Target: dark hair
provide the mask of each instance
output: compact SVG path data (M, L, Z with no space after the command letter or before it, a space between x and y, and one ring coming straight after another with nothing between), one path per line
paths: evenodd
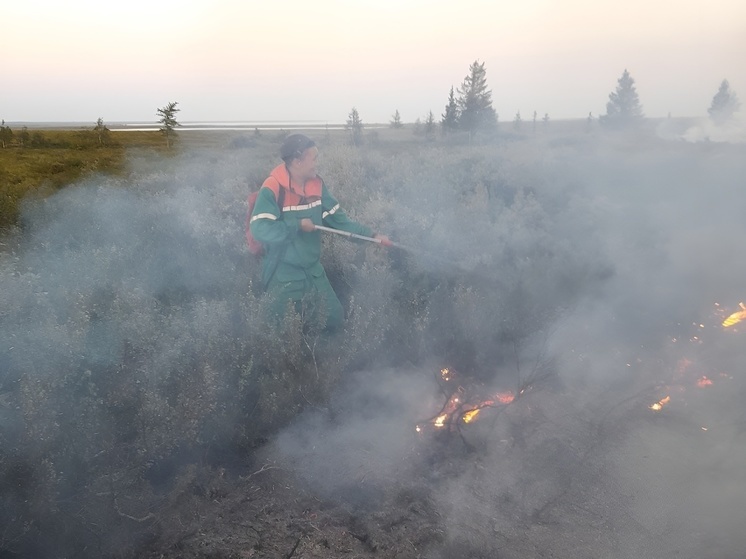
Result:
M280 150L280 154L283 161L288 164L294 159L301 158L306 149L316 146L315 142L310 138L302 134L296 133L288 136L283 143Z

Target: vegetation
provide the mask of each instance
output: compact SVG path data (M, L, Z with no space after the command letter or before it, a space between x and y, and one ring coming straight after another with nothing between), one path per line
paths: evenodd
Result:
M442 116L441 125L444 133L447 134L455 132L458 128L459 118L459 111L454 92L454 88L451 87L447 103L445 107L445 111Z
M735 92L731 91L729 81L724 79L721 84L709 107L708 112L713 122L717 125L721 125L732 119L733 115L737 112L741 105Z
M436 130L435 118L431 109L427 115L425 120L424 127L424 131L425 135L428 140L432 140L434 138Z
M109 142L110 136L110 131L104 123L103 119L99 117L95 126L93 130L96 134L100 145L104 145L104 144Z
M398 129L403 127L403 123L402 123L400 114L398 109L397 109L392 117L392 119L390 122L390 127L393 128Z
M9 126L5 126L5 122L3 119L0 125L0 146L4 149L11 143L13 139L13 134L12 130Z
M0 232L18 224L20 206L23 199L43 197L92 173L103 173L120 175L126 171L126 154L128 148L160 149L157 132L112 132L98 124L91 130L39 130L31 133L27 129L14 133L9 126L3 126L4 149L0 149Z
M450 135L460 130L466 133L470 139L478 132L492 133L496 131L498 115L492 106L491 92L488 88L486 78L486 70L483 63L476 61L470 65L469 72L458 89L458 98L452 85L440 122L443 134Z
M166 139L167 148L170 148L172 142L176 135L175 128L182 125L176 120L176 113L181 110L177 108L178 102L170 102L164 107L157 109L156 114L160 117L158 121L161 126L160 131Z
M469 73L464 79L458 91L459 95L457 102L459 110L458 115L459 128L466 131L471 135L478 131L494 129L497 119L495 111L492 105L491 92L488 88L486 78L486 71L483 63L476 61L470 65Z
M357 109L353 106L348 116L346 123L346 129L350 131L353 145L360 145L362 142L364 125Z
M635 82L626 68L619 79L616 90L609 95L609 100L606 106L607 111L605 115L600 118L601 123L611 128L623 128L638 125L641 121L643 117L642 107L635 86Z
M591 195L580 174L567 173L573 162L584 169L611 168L612 186L604 195L631 196L617 206L626 211L643 206L634 197L651 185L630 178L630 149L619 157L610 149L593 160L604 139L584 134L463 142L457 136L425 143L394 131L362 150L349 146L348 132L320 140L324 178L351 216L417 250L405 252L325 237L324 266L348 313L345 330L329 339L294 315L287 316L278 335L263 322L267 302L258 288L259 262L248 256L243 239L245 193L271 169L282 133L264 133L241 143L227 134L203 135L193 151L184 137L176 150L163 150L158 132L111 132L103 143L98 130L30 132L23 146L17 136L0 154L4 200L12 193L7 185L19 184L12 222L21 196L29 197L21 228L11 234L21 253L0 252L0 345L10 349L0 357L0 553L10 556L136 557L144 543L170 529L184 530L185 503L212 494L226 464L252 462L256 449L306 409L325 409L339 380L353 371L431 362L457 365L469 379L519 388L535 379L554 320L578 304L583 293L595 293L615 271L605 240L594 234L595 218L608 225L600 209L618 205ZM41 202L39 198L71 182L78 184ZM638 244L655 248L644 230ZM354 108L349 123L363 123ZM431 111L422 128L435 121ZM591 178L595 190L603 179Z
M570 302L589 276L569 243L552 233L556 186L544 192L537 190L543 179L529 172L501 146L456 146L448 153L435 143L409 150L371 145L363 152L340 142L323 145L325 179L353 216L419 250L416 254L390 252L328 237L324 265L350 316L343 332L332 339L325 338L290 314L278 336L262 320L267 302L256 288L260 263L247 255L242 234L247 177L261 177L275 159L277 135L266 134L236 155L229 149L158 159L134 155L132 174L90 177L63 195L28 205L20 240L27 248L24 263L1 257L0 343L12 351L2 358L0 393L19 403L1 417L0 445L1 551L46 556L50 548L68 556L122 556L135 551L140 538L159 532L171 506L195 490L195 471L210 476L208 463L246 454L308 406L324 406L340 377L363 367L431 360L457 362L487 382L496 375L495 366L523 350L539 326ZM116 148L101 146L95 133L87 130L88 152L99 157ZM443 216L444 203L450 206L449 216L468 216L456 232ZM14 147L4 151L41 156L39 149ZM55 134L42 133L47 143L78 133ZM506 367L509 382L522 382L514 368ZM503 287L497 291L491 278L500 276ZM514 257L517 241L526 259ZM489 245L469 241L475 238L490 238ZM574 279L556 283L557 273ZM117 142L131 133L111 134Z
M513 122L514 128L516 131L520 131L522 127L522 117L521 119L520 111L518 111L515 116Z
M456 93L452 86L440 124L446 138L437 138L434 112L414 121L413 135L377 130L361 150L364 126L356 107L349 113L345 132L318 137L325 180L351 216L414 250L397 250L325 236L324 267L348 314L345 329L329 338L301 316L289 312L276 331L264 319L268 302L259 288L260 262L247 254L243 237L246 193L274 166L282 131L239 136L222 133L181 138L174 148L177 102L159 109L159 132L111 132L100 117L90 130L15 130L0 124L0 310L0 415L0 556L138 557L146 544L170 530L180 534L201 521L187 505L198 498L218 498L228 464L250 464L263 444L308 409L327 411L341 379L351 373L433 363L455 365L468 381L511 387L516 394L547 372L547 341L558 320L590 296L602 297L605 281L620 273L619 286L637 272L634 259L618 262L613 258L639 249L643 262L661 263L661 248L676 236L656 238L645 225L648 208L656 223L668 217L654 209L696 189L681 189L680 176L703 176L688 144L665 145L666 161L676 168L667 181L651 161L652 137L616 150L624 135L599 133L591 114L570 134L553 122L550 135L521 135L521 112L515 113L514 132L499 136L484 64L476 61ZM633 80L625 69L600 121L612 128L628 127L644 118ZM715 122L726 122L739 107L738 99L724 80L708 111ZM709 156L724 176L742 177L742 154L734 149L733 161ZM624 228L623 242L598 234L616 226ZM636 331L657 320L677 321L647 313ZM653 297L665 297L672 290L643 287ZM403 126L397 109L390 128Z

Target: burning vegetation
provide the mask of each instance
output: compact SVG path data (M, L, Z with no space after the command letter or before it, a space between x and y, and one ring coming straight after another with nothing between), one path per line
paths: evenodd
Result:
M641 526L628 496L644 501L653 482L618 447L641 422L682 433L680 453L692 448L689 423L665 419L699 411L698 401L716 401L725 418L695 423L696 434L711 440L728 428L736 451L742 443L742 401L728 391L728 355L737 368L743 350L717 351L725 339L734 346L746 309L719 308L713 328L706 319L668 348L669 302L688 300L670 280L693 271L659 257L658 249L680 239L680 207L702 217L693 188L681 189L680 168L690 163L715 174L709 162L682 151L674 170L668 157L638 163L629 153L605 152L602 165L588 164L604 142L591 134L548 142L536 138L486 144L445 144L372 143L363 151L328 141L325 176L370 224L423 251L414 255L372 250L332 240L324 263L348 310L348 323L333 344L318 339L297 320L288 320L282 336L271 337L258 317L264 312L255 262L247 258L241 237L247 176L262 173L277 144L269 134L254 149L171 158L162 165L133 161L133 177L96 180L35 206L25 220L18 251L1 258L0 323L0 426L0 553L12 557L380 557L599 557L645 540L656 546L626 556L653 556L656 550L689 544L657 540L665 531ZM331 413L329 396L353 370L365 373L390 366L397 378L405 368L434 361L462 366L436 371L437 399L422 411L421 393L434 389L428 370L425 389L392 395L394 383L373 376L381 393L358 395L352 414ZM335 418L307 424L314 441L285 462L264 462L260 451L309 409ZM578 350L558 368L566 387L554 394L528 376L526 344L551 338L548 360ZM571 338L588 343L584 349L554 338L557 319L578 311ZM708 189L708 203L722 198L724 211L734 207L732 185L725 181ZM617 347L635 348L638 337L651 346L646 358L615 360ZM717 159L718 176L743 176L741 156ZM660 199L676 205L675 219L643 212ZM614 486L635 476L611 469L617 462L639 476L640 485L614 493ZM318 464L308 489L297 482L314 458ZM721 472L734 461L712 445ZM457 437L480 440L465 454ZM701 540L724 542L710 525ZM648 189L650 174L661 174L660 188ZM692 524L669 514L666 527ZM717 520L741 517L710 509ZM645 227L629 231L630 217ZM321 478L331 490L320 495Z
M458 374L450 368L442 368L438 377L438 384L446 402L436 415L416 425L415 430L420 433L429 428L448 431L458 431L462 426L475 422L485 408L497 409L505 406L514 401L516 397L512 391L491 391L482 384L477 383L465 388Z
M733 377L726 373L708 370L706 363L683 356L678 359L670 382L664 387L668 391L675 387L678 392L683 393L690 387L705 389L714 385L713 376L719 376L722 381ZM723 331L738 332L734 327L746 318L746 305L743 302L739 303L740 311L730 312L723 308L719 303L715 303L715 309L714 313L715 319ZM697 348L701 351L707 351L706 333L708 329L707 324L695 322L691 325L697 332L689 337L690 347ZM672 397L668 394L647 407L657 413L672 402ZM678 344L679 339L675 337L671 339L674 344ZM710 331L714 332L719 328L715 325Z
M738 304L742 310L734 312L724 319L721 325L725 328L729 328L734 326L746 319L746 305L742 302Z

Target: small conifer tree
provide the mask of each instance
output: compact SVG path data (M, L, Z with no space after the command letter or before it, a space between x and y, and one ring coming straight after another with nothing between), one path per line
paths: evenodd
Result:
M161 118L157 121L161 124L160 131L164 136L166 138L167 148L171 148L172 139L176 134L175 128L182 125L176 120L175 114L181 110L177 108L178 102L170 102L165 107L157 109L156 114Z
M390 127L393 128L397 129L402 127L403 125L401 119L400 113L399 113L398 109L397 109L392 117L392 119L390 122Z
M362 141L364 125L357 109L354 106L348 116L346 123L346 129L350 131L352 136L352 141L354 145L360 145Z
M721 125L730 120L740 107L740 102L737 97L735 92L731 91L729 81L725 78L721 83L718 91L712 100L711 106L708 110L711 119L717 125Z
M442 116L441 123L442 129L444 134L448 134L457 130L459 121L459 111L457 102L455 97L453 85L450 90L448 101L445 107L445 111Z
M635 81L630 75L627 69L625 69L617 84L616 90L609 95L609 100L606 105L607 111L606 115L602 116L600 120L605 126L621 128L637 124L643 119L643 112L635 86Z

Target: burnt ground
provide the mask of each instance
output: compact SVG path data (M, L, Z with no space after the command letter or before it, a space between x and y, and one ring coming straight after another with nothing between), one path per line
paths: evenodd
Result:
M263 449L236 475L215 469L209 477L187 470L180 482L184 491L157 516L159 535L140 555L155 558L401 558L454 559L550 557L596 558L743 558L746 554L746 469L746 414L741 403L746 395L738 343L713 367L712 360L686 361L686 369L656 360L641 364L626 382L589 383L587 379L535 385L509 405L487 410L478 422L449 433L433 429L415 433L415 418L434 401L424 397L415 410L403 409L400 402L412 400L405 383L391 380L396 373L377 379L378 392L363 401L354 390L333 414L327 410L308 413ZM393 394L393 405L376 413L382 393ZM672 399L659 413L648 406L667 395ZM712 384L699 388L696 381L708 369Z

